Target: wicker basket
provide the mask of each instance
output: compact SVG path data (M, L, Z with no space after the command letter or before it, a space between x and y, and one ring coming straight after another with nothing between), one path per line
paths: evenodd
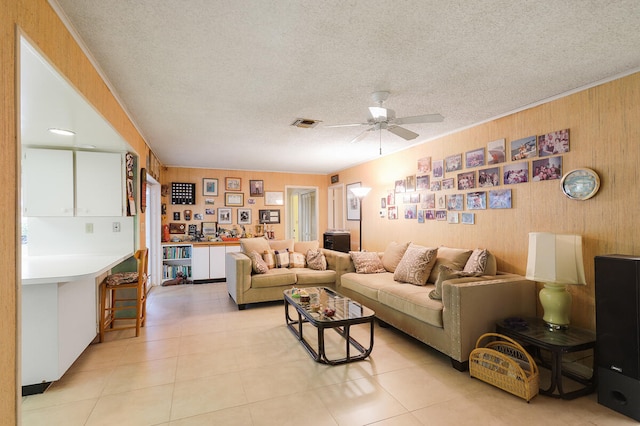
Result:
M506 336L494 333L485 333L477 340L476 347L470 354L469 367L470 375L522 398L528 402L539 392L539 373L538 368L534 360L518 343Z

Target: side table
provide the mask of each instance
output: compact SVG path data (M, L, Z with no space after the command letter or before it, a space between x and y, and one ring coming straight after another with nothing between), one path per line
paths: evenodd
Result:
M545 390L540 389L539 393L568 400L591 393L595 390L595 359L592 367L591 377L584 377L563 368L562 358L564 354L592 349L595 358L595 350L596 334L592 331L572 326L565 330L557 330L551 331L541 318L522 318L523 322L503 320L496 324L496 332L510 337L524 345L533 347L535 351L533 356L540 365L551 370L551 382L549 388ZM566 393L563 388L563 375L583 385L582 388ZM540 350L548 350L551 354L551 365L545 364L540 355Z

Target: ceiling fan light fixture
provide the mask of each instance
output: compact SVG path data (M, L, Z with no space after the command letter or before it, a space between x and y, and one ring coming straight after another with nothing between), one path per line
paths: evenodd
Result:
M369 107L369 110L371 115L374 120L381 120L379 119L386 120L387 118L387 109L382 107Z

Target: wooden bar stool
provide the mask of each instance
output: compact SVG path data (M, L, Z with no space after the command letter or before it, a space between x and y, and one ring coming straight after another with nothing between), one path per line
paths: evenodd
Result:
M106 277L100 288L99 342L103 342L105 332L136 328L135 337L139 336L140 328L144 326L146 313L146 293L148 249L142 249L135 252L134 257L137 261L137 272L125 272L112 274ZM135 316L116 316L117 311L135 310ZM125 322L117 327L116 322Z

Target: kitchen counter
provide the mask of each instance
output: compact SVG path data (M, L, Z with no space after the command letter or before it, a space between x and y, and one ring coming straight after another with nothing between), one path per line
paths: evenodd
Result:
M59 379L92 341L97 334L98 308L98 277L130 257L134 253L126 251L118 254L102 255L72 255L24 256L22 263L22 377L23 395L43 392L48 384Z
M133 255L133 252L107 255L87 255L83 254L71 255L29 256L22 258L22 285L40 284L56 282L64 282L80 280L87 278L95 277L107 271Z

